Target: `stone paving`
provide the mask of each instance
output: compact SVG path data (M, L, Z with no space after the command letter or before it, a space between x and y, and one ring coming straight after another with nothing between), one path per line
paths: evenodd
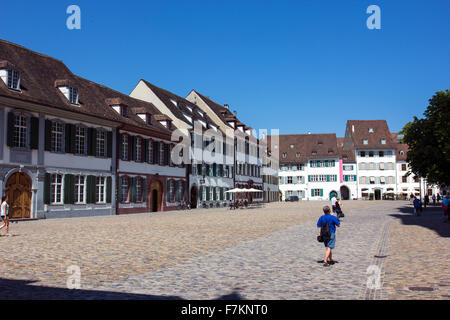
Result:
M13 237L0 237L1 272L0 287L0 299L219 299L223 298L242 299L401 299L405 298L448 299L443 292L448 274L448 251L442 254L442 248L449 247L449 237L442 236L449 230L450 224L441 227L440 234L435 234L424 226L405 226L401 222L412 217L401 208L408 202L370 201L350 201L344 203L345 218L337 234L337 246L333 256L339 263L325 269L320 262L323 258L324 246L315 240L318 231L315 225L324 202L281 203L269 204L264 209L231 211L219 209L121 216L63 219L21 223L10 226ZM422 295L424 291L412 291L396 282L413 278L422 270L420 266L412 268L406 261L410 255L403 254L401 248L415 243L430 250L428 244L430 235L436 252L425 255L431 269L422 274L422 280L414 282L410 286L423 286L430 275L435 277L434 288L441 287L440 294ZM78 265L81 269L81 290L65 290L68 275L66 270L69 265ZM367 290L367 268L372 265L382 268L382 289ZM409 234L412 227L418 227L413 236ZM418 235L422 238L420 242L410 240ZM430 217L431 224L437 222ZM402 232L410 237L402 237Z

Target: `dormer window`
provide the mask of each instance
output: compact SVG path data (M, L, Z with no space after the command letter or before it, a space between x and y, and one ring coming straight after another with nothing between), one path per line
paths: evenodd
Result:
M146 124L150 125L151 123L151 115L148 113L139 113L138 115Z
M369 133L373 133L374 131L374 129L373 128L369 128Z
M292 145L291 143L290 148L293 149L294 147L293 143Z
M169 100L176 106L178 106L178 105L177 101L176 101L172 99Z
M119 114L123 117L126 117L127 113L126 110L126 106L122 105L115 105L111 107Z
M316 151L312 151L312 155L317 155L317 152Z
M363 143L364 145L368 145L368 139L363 139Z
M381 144L385 145L386 143L386 139L381 139Z
M77 88L69 87L69 101L71 104L78 105L78 90Z
M328 154L333 154L333 150L331 149L329 149L328 152Z
M8 88L15 90L20 90L20 72L15 70L8 70L7 77L7 84Z
M298 158L302 155L300 153L296 153L296 157Z
M287 156L287 153L283 153L282 156L284 158L288 157Z
M319 146L323 145L323 143L324 142L320 141L318 143Z

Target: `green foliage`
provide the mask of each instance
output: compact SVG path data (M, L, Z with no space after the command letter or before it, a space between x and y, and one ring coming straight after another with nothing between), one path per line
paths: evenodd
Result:
M450 90L438 91L429 101L429 105L424 113L424 118L420 119L414 117L413 121L406 124L401 132L404 136L402 141L410 147L406 158L410 165L412 173L424 177L431 183L441 185L450 185Z

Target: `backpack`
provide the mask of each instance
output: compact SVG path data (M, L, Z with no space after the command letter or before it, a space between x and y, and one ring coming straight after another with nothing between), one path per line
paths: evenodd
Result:
M323 225L323 219L322 221L322 225L320 230L320 234L317 239L318 239L319 243L320 242L328 241L331 237L331 233L329 225L329 224L327 221L325 225Z

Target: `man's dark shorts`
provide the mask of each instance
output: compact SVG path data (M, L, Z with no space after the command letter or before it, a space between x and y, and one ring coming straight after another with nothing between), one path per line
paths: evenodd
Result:
M335 248L335 243L336 237L335 233L331 233L331 236L329 240L328 241L324 241L324 243L325 247L333 249Z

